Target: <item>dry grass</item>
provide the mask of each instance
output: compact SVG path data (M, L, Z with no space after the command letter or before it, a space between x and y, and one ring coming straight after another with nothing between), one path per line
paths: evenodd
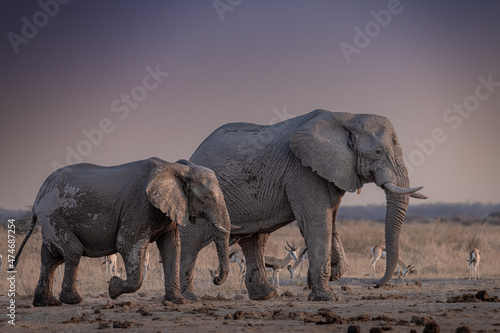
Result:
M416 278L463 278L468 276L468 253L473 246L481 250L480 272L482 277L487 278L499 277L500 273L500 258L496 255L500 250L500 244L498 240L500 236L500 226L490 225L474 225L464 226L456 223L435 221L434 223L424 224L416 223L403 225L400 242L400 255L406 264L414 264L417 270ZM340 225L339 229L349 263L349 269L346 276L353 277L359 277L369 272L369 259L371 246L378 244L384 244L384 225L380 223L349 221ZM384 260L380 260L377 264L377 270L381 276L385 266Z
M435 222L428 224L413 223L404 225L402 230L400 254L405 263L415 265L418 271L414 278L468 278L467 252L474 246L481 250L480 273L482 278L498 278L500 274L500 257L496 255L500 250L500 226L488 225L475 225L465 226L454 223ZM344 276L358 278L365 277L369 271L371 245L384 244L384 224L368 221L347 221L339 224L339 230L348 260L349 268ZM216 268L218 264L216 254L215 246L212 244L200 252L195 272L195 293L202 294L227 293L239 290L240 281L237 277L239 269L236 264L231 264L232 272L225 284L216 287L212 284L208 268ZM18 294L32 296L38 279L40 260L41 232L33 234L23 252L17 269L18 273L16 284ZM90 258L82 258L79 270L77 286L82 296L89 297L107 293L107 281L102 263L104 259ZM296 225L289 225L272 234L266 249L266 255L271 255L281 258L287 255L284 247L286 241L295 242L298 249L304 245L304 241ZM159 277L158 252L155 244L150 244L151 265L147 278L139 292L143 292L161 296L163 292L163 284ZM5 295L8 287L5 277L7 266L7 244L3 240L0 245L0 250L4 257L0 282L1 293ZM59 295L61 281L56 273L54 288L54 294ZM378 276L382 275L386 263L382 260L377 264ZM283 271L279 278L283 281L290 279L288 272ZM0 230L1 239L7 240L6 230ZM25 235L17 235L17 247L22 241ZM307 260L301 276L305 276L307 269ZM118 267L123 269L123 263L119 257Z

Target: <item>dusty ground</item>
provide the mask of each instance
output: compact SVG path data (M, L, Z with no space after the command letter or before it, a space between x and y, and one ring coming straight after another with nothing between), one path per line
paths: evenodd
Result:
M204 300L180 305L162 305L160 293L152 294L139 291L134 294L123 295L112 302L106 295L83 295L85 301L79 305L42 308L31 307L32 299L25 296L16 299L16 327L8 324L6 315L1 315L0 332L18 331L27 332L90 332L98 330L103 332L114 331L119 328L132 332L256 332L264 331L333 332L347 332L349 325L361 326L361 332L367 332L374 327L381 327L384 331L397 332L423 331L425 317L432 318L440 327L440 332L454 332L459 327L466 325L474 332L500 332L500 302L482 301L473 297L466 302L461 299L450 299L457 296L476 293L481 290L486 290L492 299L500 295L500 279L484 279L476 282L465 279L428 279L408 280L408 285L395 278L389 285L381 289L372 289L369 279L345 278L330 284L340 300L328 302L310 302L306 301L308 292L303 286L305 278L297 281L283 279L280 291L282 298L265 301L250 301L245 294L237 293L205 295ZM0 297L0 305L5 313L9 298L4 295Z
M0 242L0 251L4 256L4 265L0 274L0 332L71 332L118 331L113 326L130 327L121 329L130 332L255 332L266 331L283 332L294 331L347 332L348 325L357 325L367 333L374 327L392 329L388 332L424 332L423 318L430 317L438 323L442 332L454 332L459 327L466 325L474 332L500 332L500 303L482 301L472 298L466 299L473 302L446 303L449 298L486 290L490 296L500 296L500 225L466 226L454 223L413 223L404 225L401 240L400 254L407 264L414 264L418 272L409 276L408 286L397 279L391 280L391 285L381 289L374 289L368 276L370 248L376 244L383 244L384 234L383 224L367 221L341 222L339 228L348 259L349 268L344 277L330 285L340 299L333 302L308 302L304 276L308 266L307 259L300 279L294 280L284 270L280 276L282 298L268 301L249 301L247 295L239 292L238 266L231 263L232 273L222 286L213 286L208 268L216 269L218 264L215 247L212 243L200 252L196 266L194 288L197 295L208 295L205 300L182 305L165 306L161 304L163 288L159 273L158 252L153 243L149 248L152 262L144 284L137 293L121 296L108 305L106 276L102 258L81 258L77 286L85 301L77 306L64 305L52 308L31 308L32 297L39 276L41 232L33 234L24 250L17 268L16 289L16 327L8 324L7 309L9 284L6 278L7 254L7 242ZM271 234L265 253L282 258L287 254L284 248L287 242L294 242L300 249L305 243L297 227L290 224ZM481 280L476 282L467 279L469 272L466 260L471 246L481 249ZM56 272L53 295L60 295L61 279ZM377 276L381 277L386 265L382 259L377 265ZM119 255L118 266L123 278L123 263ZM6 230L0 230L0 239L7 239ZM17 235L16 244L20 244L25 235ZM224 296L215 299L219 293Z

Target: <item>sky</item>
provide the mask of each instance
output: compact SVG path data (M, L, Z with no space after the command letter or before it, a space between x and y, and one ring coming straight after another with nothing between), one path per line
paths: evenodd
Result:
M142 1L52 0L30 1L3 0L0 4L0 207L8 209L24 208L33 203L41 184L57 167L78 162L114 165L155 156L170 161L190 157L200 143L220 125L231 122L270 124L320 108L332 111L379 114L388 117L397 131L413 186L423 185L427 203L446 202L499 202L500 130L500 1L339 1L267 0ZM384 192L372 184L367 184L360 195L348 194L342 199L345 205L381 204L385 202Z

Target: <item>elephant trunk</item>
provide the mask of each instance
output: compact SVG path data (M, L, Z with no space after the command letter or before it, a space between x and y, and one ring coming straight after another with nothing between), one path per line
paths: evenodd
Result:
M377 287L381 287L389 281L393 275L397 267L399 259L399 242L401 229L409 202L410 194L402 194L396 193L385 187L384 188L386 195L386 210L385 229L386 253L386 268L384 276L380 280L376 282ZM399 167L397 172L395 172L397 181L395 183L402 188L408 188L409 182L406 169L403 163L403 167ZM379 182L388 176L383 174L378 177ZM387 183L384 179L381 184Z
M218 229L216 234L215 241L218 256L219 264L219 275L213 278L213 283L216 285L220 285L226 281L229 271L229 249L230 227L230 221L227 212L225 212L224 216L218 219L224 227L226 231Z

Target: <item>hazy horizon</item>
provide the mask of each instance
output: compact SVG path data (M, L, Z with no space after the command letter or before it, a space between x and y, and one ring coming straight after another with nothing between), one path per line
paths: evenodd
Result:
M1 50L0 149L2 156L0 179L0 208L19 209L33 203L39 188L55 167L78 161L106 165L115 165L155 156L170 161L190 157L200 143L220 125L231 122L273 123L317 109L378 114L388 117L396 129L406 159L412 186L423 185L428 201L412 200L411 204L442 202L467 202L500 203L497 192L500 182L494 175L500 168L500 157L497 146L500 142L500 50L500 3L492 1L473 3L466 1L374 1L370 2L288 1L208 1L195 3L182 1L89 1L85 2L42 0L38 1L4 1L0 3ZM383 204L385 194L373 184L364 185L361 195L345 194L343 205Z

